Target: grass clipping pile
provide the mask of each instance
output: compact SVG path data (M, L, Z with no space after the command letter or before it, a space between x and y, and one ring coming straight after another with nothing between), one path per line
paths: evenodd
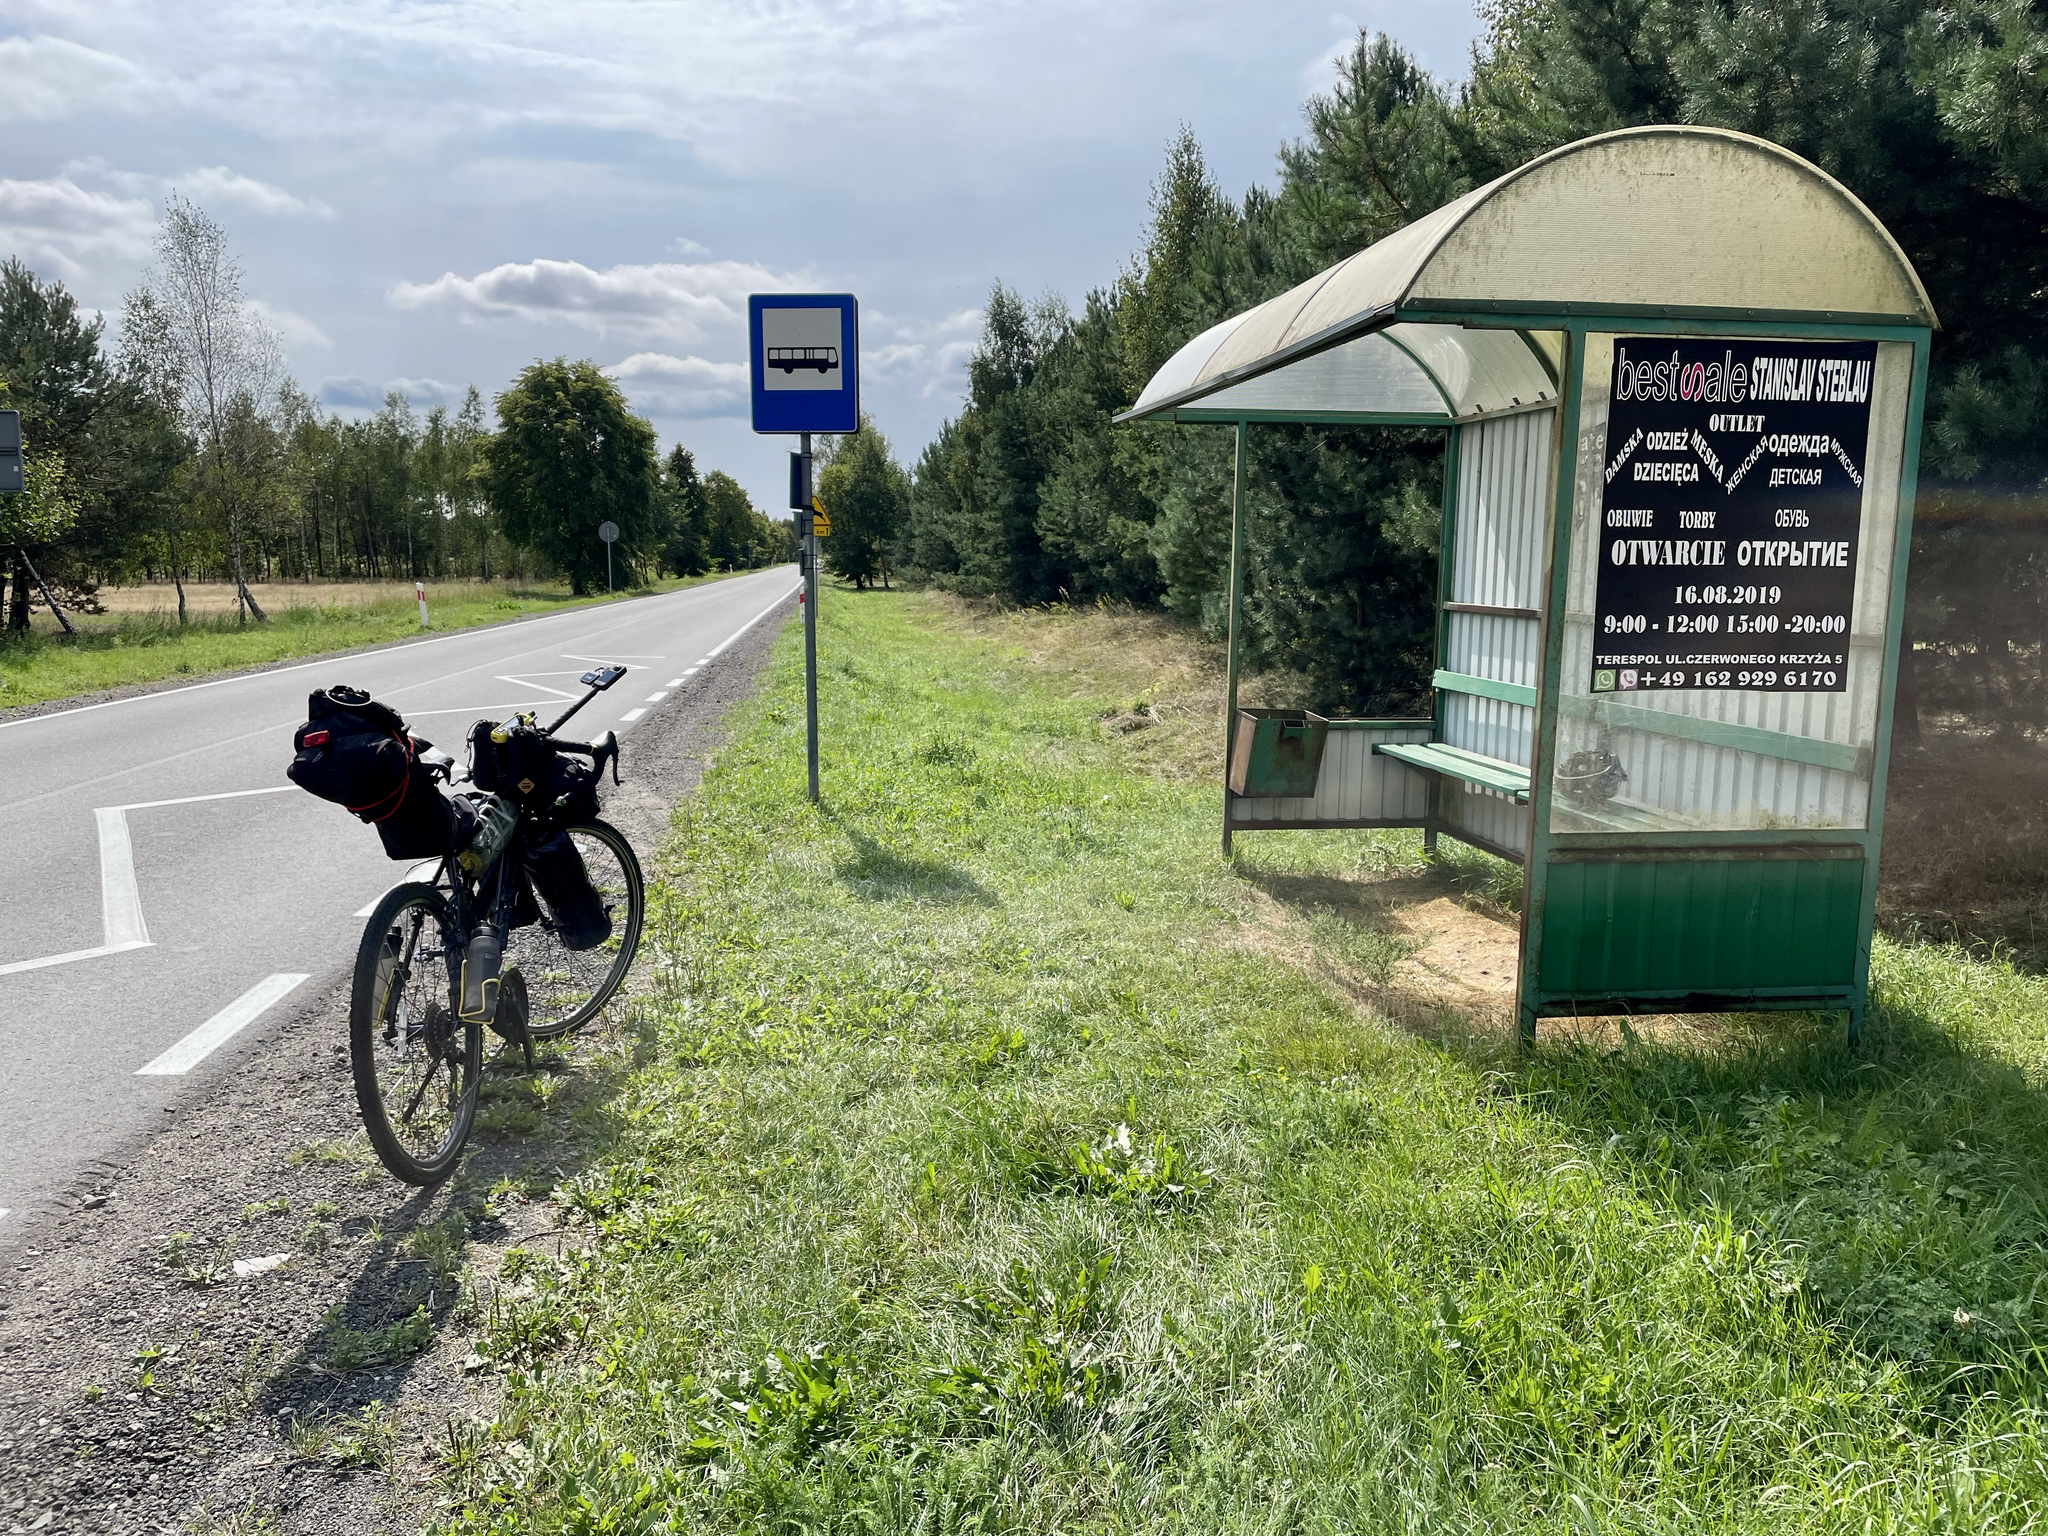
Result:
M680 810L650 914L655 977L633 1063L587 1169L557 1192L559 1238L512 1247L476 1285L474 1358L503 1392L492 1420L452 1435L434 1474L448 1532L1429 1529L2029 1530L2048 1501L2044 1432L2048 1131L2043 982L1957 948L1879 946L1870 1048L1850 1059L1832 1022L1732 1023L1709 1042L1627 1038L1612 1052L1562 1037L1519 1059L1484 1028L1415 1030L1345 983L1384 990L1427 946L1362 914L1419 867L1411 838L1275 834L1238 868L1215 858L1216 794L1192 755L1175 771L1175 693L1139 699L1112 653L1134 654L1130 631L975 617L929 596L841 593L823 607L824 805L801 799L802 688L792 639L696 798Z

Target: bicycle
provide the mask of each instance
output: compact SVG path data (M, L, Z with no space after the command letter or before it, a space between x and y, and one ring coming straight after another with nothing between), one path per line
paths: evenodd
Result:
M623 833L591 814L558 819L559 803L534 809L488 789L464 792L476 816L476 832L444 855L432 881L400 883L373 908L355 962L350 1009L350 1056L357 1098L373 1146L386 1170L411 1185L432 1185L448 1177L474 1124L482 1073L484 1028L523 1048L530 1067L533 1042L567 1037L596 1017L621 986L637 953L644 916L644 888L638 860ZM603 911L608 937L586 944L561 912L533 898L536 849L550 849L561 836L575 849ZM625 676L625 667L602 667L580 678L588 691L544 729L526 713L494 727L492 741L537 734L552 753L588 756L597 779L609 764L618 783L618 745L614 732L588 743L555 740L555 733L590 700ZM450 754L425 748L418 761L443 785L472 781Z

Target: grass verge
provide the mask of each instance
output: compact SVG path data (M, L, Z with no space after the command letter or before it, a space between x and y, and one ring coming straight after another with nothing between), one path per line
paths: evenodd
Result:
M262 623L238 624L231 612L203 612L181 627L172 612L123 613L103 619L77 618L81 633L70 637L40 627L25 633L0 633L0 710L73 697L113 688L171 680L194 680L278 661L343 651L419 635L418 608L409 586L365 600L279 604ZM578 598L562 588L463 583L430 592L431 629L435 632L460 630L536 614L672 590L724 577L666 579L652 587Z
M801 678L790 642L664 851L650 931L658 981L597 1162L556 1191L564 1235L510 1255L478 1300L477 1360L503 1377L499 1414L444 1461L448 1531L1927 1531L2035 1529L2048 1498L2046 982L1952 948L1880 945L1870 1048L1847 1057L1836 1020L1734 1019L1676 1044L1625 1036L1615 1051L1556 1037L1522 1060L1480 1030L1416 1036L1373 1015L1296 955L1379 965L1384 943L1327 908L1276 909L1250 865L1216 861L1214 790L1134 769L1125 698L1098 697L925 597L866 593L823 605L824 807L801 801ZM1361 883L1419 857L1402 837L1280 833L1258 842L1259 865Z

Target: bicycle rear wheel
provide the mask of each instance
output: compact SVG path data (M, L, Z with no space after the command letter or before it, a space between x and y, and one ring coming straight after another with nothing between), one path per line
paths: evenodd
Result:
M457 944L445 895L429 884L403 884L390 891L377 906L364 932L355 968L350 1011L351 1062L360 1109L378 1158L395 1177L415 1185L437 1184L451 1173L474 1122L482 1063L481 1026L460 1021L456 1013Z
M526 981L529 1009L527 1032L535 1041L563 1036L587 1024L619 990L636 955L644 920L644 889L640 866L627 838L608 824L595 820L562 828L575 847L610 922L609 936L591 948L572 948L544 902L540 920L509 932L503 959L508 967L516 965Z

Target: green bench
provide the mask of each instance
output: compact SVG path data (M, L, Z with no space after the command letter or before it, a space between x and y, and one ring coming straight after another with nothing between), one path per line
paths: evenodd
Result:
M1456 779L1511 796L1519 803L1527 804L1530 797L1530 770L1514 764L1440 743L1377 743L1372 750L1425 772Z

